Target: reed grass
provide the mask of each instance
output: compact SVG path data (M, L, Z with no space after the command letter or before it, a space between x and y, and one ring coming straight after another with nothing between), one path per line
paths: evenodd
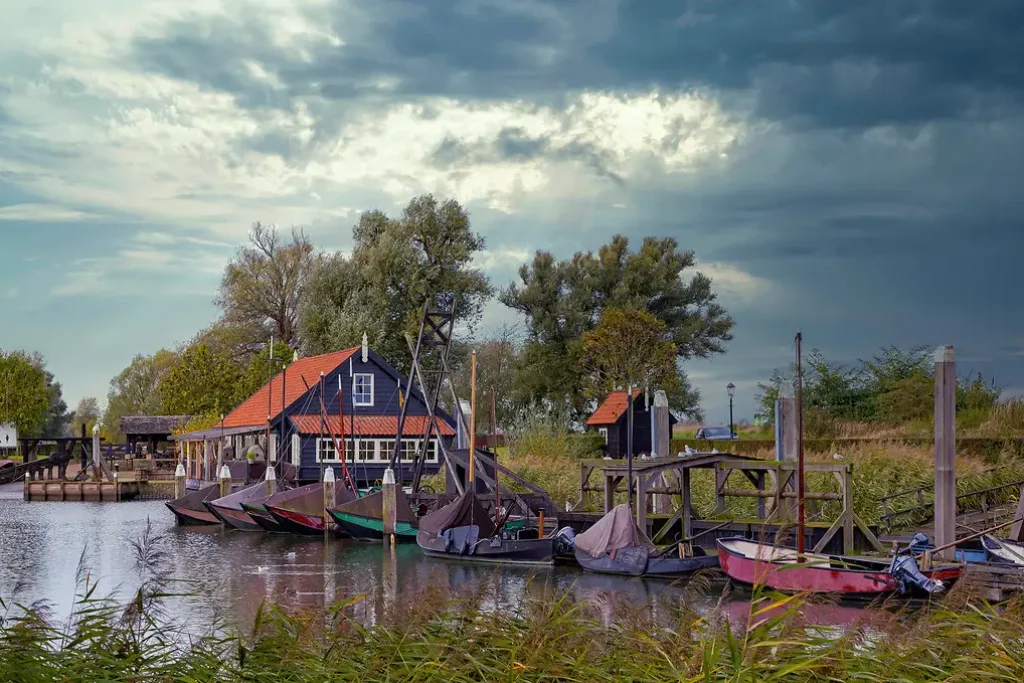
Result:
M87 571L79 570L79 595L69 619L56 621L42 604L22 606L9 599L0 602L0 680L16 683L99 681L145 683L298 683L332 681L567 681L745 681L1020 681L1024 671L1024 603L1018 600L995 608L957 588L941 602L913 611L868 607L854 624L839 629L815 627L803 617L807 596L781 596L756 588L747 607L727 610L727 593L711 613L690 610L685 590L676 609L656 615L644 605L619 604L611 615L567 592L554 594L526 590L515 608L496 610L480 589L455 597L435 588L395 601L371 624L360 618L359 603L381 596L357 596L315 612L290 612L286 606L263 604L253 623L242 630L230 630L220 622L178 624L164 608L169 581L158 538L149 534L135 546L143 584L127 603L99 597ZM710 585L698 578L690 588L706 592Z

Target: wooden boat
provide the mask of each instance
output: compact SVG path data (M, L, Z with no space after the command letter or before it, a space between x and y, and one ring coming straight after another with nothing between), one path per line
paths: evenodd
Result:
M838 594L853 597L870 597L894 593L901 590L901 582L897 564L898 556L891 561L879 559L848 557L811 553L804 553L800 563L798 551L790 548L773 547L742 538L717 539L719 560L722 569L734 582L746 585L761 584L778 591ZM933 591L924 588L925 592L940 592L962 574L962 567L945 565L918 572L924 579L933 583ZM911 560L909 556L903 556L902 560Z
M272 497L264 503L265 509L278 524L281 531L305 535L320 534L324 532L326 524L324 512L324 492L322 483L314 483ZM334 505L336 506L351 500L351 495L343 485L337 484Z
M329 510L330 515L339 529L358 540L381 541L384 535L383 516L383 492L377 491L349 501ZM411 542L416 540L419 522L404 491L398 487L397 492L397 508L395 534L397 541Z
M166 503L167 507L173 512L179 525L211 525L220 524L220 519L205 507L204 502L208 500L212 500L220 497L219 485L215 484L197 490L191 491L181 497Z
M982 543L989 560L996 563L1024 566L1024 543L1017 542L999 538L989 535L982 536Z
M227 496L213 500L203 501L206 508L220 520L226 527L246 531L260 531L262 528L242 506L243 502L261 497L266 499L266 482L260 482L235 492Z
M707 555L702 548L694 548L695 555L691 557L680 557L676 554L670 555L657 555L657 548L637 526L628 504L622 504L614 508L589 529L575 537L574 552L577 561L584 570L601 573L653 577L676 577L690 575L699 570L719 567L718 555Z
M451 503L421 518L416 538L418 544L428 556L479 562L498 563L551 565L554 560L553 537L537 538L537 528L507 529L498 529L476 494L467 492Z
M266 509L265 502L274 496L262 496L240 503L241 507L257 525L265 531L272 532L281 532L282 530L277 522Z

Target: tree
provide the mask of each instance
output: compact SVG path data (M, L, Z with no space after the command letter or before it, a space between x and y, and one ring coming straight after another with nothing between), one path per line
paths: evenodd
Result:
M71 425L72 434L76 436L80 435L84 426L86 435L91 435L93 427L99 422L100 414L99 405L97 399L93 397L85 397L80 400L72 414Z
M28 360L44 374L48 398L48 407L46 419L42 428L42 435L47 436L57 437L66 435L71 417L68 407L63 398L62 385L56 381L54 375L46 367L46 362L43 356L38 352L33 352L24 355Z
M665 338L666 323L646 311L631 309L608 308L602 312L599 324L583 336L581 366L586 372L586 394L591 398L599 400L612 391L624 390L628 387L650 387L654 389L673 390L678 383L675 345Z
M216 415L225 414L235 407L242 388L242 374L238 365L225 355L215 353L205 344L200 343L188 347L182 354L180 362L164 376L159 385L159 393L166 412L177 415Z
M103 430L107 439L112 441L118 437L121 417L127 415L159 415L165 413L159 390L160 382L180 361L180 357L177 353L165 349L161 349L151 356L137 355L127 367L111 380L107 397L107 406L102 419Z
M505 323L486 338L460 345L452 351L453 382L458 396L468 400L470 396L471 376L470 356L474 350L477 354L477 379L478 413L477 424L481 430L491 430L490 418L491 396L494 396L496 426L507 433L512 424L521 416L525 408L518 384L522 371L520 332L516 326ZM443 396L447 405L449 396Z
M350 259L338 253L320 263L311 279L300 313L299 326L302 347L308 354L323 353L357 345L365 331L374 348L399 369L407 372L409 354L405 340L405 334L415 335L423 307L427 303L442 309L449 308L454 297L458 322L471 330L481 317L484 304L493 292L485 274L472 266L473 258L484 246L484 238L471 230L468 214L456 200L438 201L430 194L416 197L407 205L401 218L395 219L378 210L363 213L353 230L354 246Z
M734 321L717 301L709 278L700 273L689 276L687 270L694 266L694 252L680 251L675 239L646 237L638 251L630 252L628 238L618 235L596 253L580 251L568 260L558 261L547 251L538 251L532 263L520 268L520 284L511 284L500 294L500 300L526 317L529 332L523 360L534 368L530 390L533 400L570 407L576 415L582 414L589 405L578 370L582 352L581 337L598 324L602 312L607 308L633 309L646 311L665 323L664 339L674 344L677 359L704 358L724 351L724 344L730 340ZM685 396L677 395L673 407L681 411Z
M290 243L286 243L275 228L258 222L253 225L249 238L250 245L239 250L235 257L226 267L215 303L223 310L222 322L224 326L240 333L235 341L241 350L255 351L262 347L272 333L278 341L293 346L297 344L297 325L299 306L305 286L319 260L312 242L301 230L292 230Z
M42 436L50 410L50 393L45 372L34 363L29 355L20 351L7 353L0 349L0 423L13 423L22 437Z

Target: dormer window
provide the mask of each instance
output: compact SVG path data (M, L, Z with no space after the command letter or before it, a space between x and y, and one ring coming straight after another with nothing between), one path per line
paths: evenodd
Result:
M355 406L373 407L374 403L374 375L371 373L355 373L353 377L353 402Z

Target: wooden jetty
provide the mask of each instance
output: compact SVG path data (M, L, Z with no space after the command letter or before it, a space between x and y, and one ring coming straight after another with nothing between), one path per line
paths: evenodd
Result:
M111 482L105 481L30 480L26 478L24 486L24 501L93 501L97 502L131 500L139 497L142 483L133 476Z

